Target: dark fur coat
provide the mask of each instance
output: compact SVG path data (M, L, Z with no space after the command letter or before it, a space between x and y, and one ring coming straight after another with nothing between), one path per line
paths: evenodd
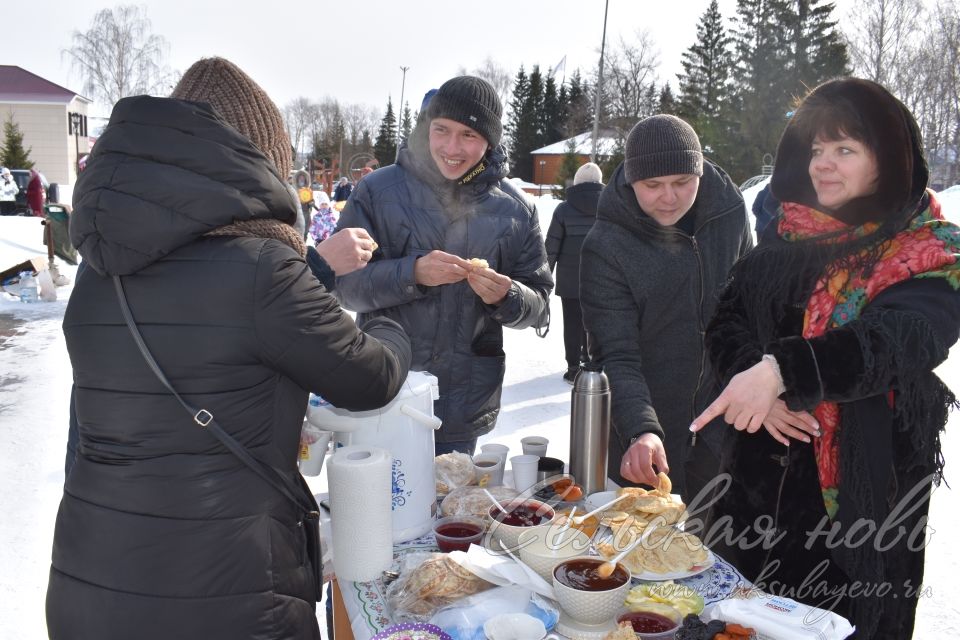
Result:
M868 268L873 250L926 207L927 172L916 124L904 107L877 84L848 79L824 84L814 92L822 102L853 105L867 139L883 140L875 149L881 179L876 193L850 202L829 215L855 226L868 218L882 223L875 237L838 244L786 241L774 234L735 267L706 335L706 346L717 376L724 384L768 354L776 356L787 392L782 396L790 409L812 411L823 400L840 405L838 436L840 475L839 509L833 522L827 517L812 445L796 441L787 449L762 430L753 435L738 431L724 452L721 467L732 483L713 510L714 533L704 540L763 589L841 613L857 626L857 638L910 639L923 571L925 532L930 490L943 469L938 440L954 397L933 372L960 334L960 295L945 280L912 278L884 289L851 322L807 340L802 336L805 307L816 283L829 267L850 256L866 256L858 268ZM812 134L796 125L796 114L780 140L772 190L778 199L817 207L808 172Z

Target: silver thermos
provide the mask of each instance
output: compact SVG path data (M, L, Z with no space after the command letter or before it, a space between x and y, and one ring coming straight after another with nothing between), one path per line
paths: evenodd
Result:
M588 363L582 367L575 377L571 400L570 457L570 472L581 487L586 495L606 490L608 449L611 418L611 398L608 378L599 365Z

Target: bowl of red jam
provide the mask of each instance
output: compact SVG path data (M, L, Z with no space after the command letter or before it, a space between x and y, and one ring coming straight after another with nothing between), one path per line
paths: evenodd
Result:
M519 550L518 540L521 533L538 528L547 529L557 516L553 508L541 501L532 499L527 499L501 503L506 513L502 512L497 506L493 505L489 510L488 515L491 521L490 526L490 539L489 543L494 552L502 549L500 542L508 549L516 554Z
M679 611L668 612L669 607L664 607L655 611L637 611L625 610L616 616L617 624L627 622L631 624L638 640L672 640L680 627L682 620Z
M471 544L479 544L486 529L486 523L480 518L469 515L456 515L440 518L434 523L433 530L439 549L444 552L448 552L457 550L466 552Z
M605 560L596 556L580 556L560 562L553 570L553 586L557 600L565 613L576 621L588 624L601 624L610 622L623 606L631 584L631 573L622 563L618 563L609 577L601 575L598 570Z

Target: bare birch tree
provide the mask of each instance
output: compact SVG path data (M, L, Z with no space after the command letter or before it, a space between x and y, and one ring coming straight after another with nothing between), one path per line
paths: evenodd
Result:
M857 75L872 79L884 85L910 109L920 125L926 154L931 167L931 182L935 185L949 186L960 180L960 167L957 156L960 145L960 6L950 0L940 0L928 10L917 0L864 0L853 10L847 21L849 28L847 38Z
M281 111L284 122L292 147L299 153L303 150L302 148L308 128L316 118L316 114L318 107L307 98L301 96L286 104Z
M464 67L459 68L459 75L471 75L482 78L487 81L493 86L505 108L511 97L513 82L513 78L510 72L491 57L487 56L482 63L469 71Z
M72 45L61 52L69 59L72 67L80 72L83 79L83 92L111 107L121 98L141 94L168 95L179 76L163 63L168 46L163 36L152 33L145 6L121 5L110 9L103 9L96 13L90 26L86 31L73 31Z
M378 109L357 103L342 105L341 110L347 137L353 145L359 145L365 133L370 136L377 131L381 117Z
M658 50L649 31L645 30L637 30L633 41L628 41L621 37L619 43L608 52L605 57L603 96L610 122L614 126L628 130L639 118L655 113L657 72L660 63Z
M912 41L918 34L923 11L921 0L861 0L851 9L846 23L850 25L847 35L850 56L857 73L861 76L889 86L893 77L904 67Z

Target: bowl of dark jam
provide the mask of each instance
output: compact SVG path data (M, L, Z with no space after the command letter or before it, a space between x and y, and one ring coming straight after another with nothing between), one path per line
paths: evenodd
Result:
M630 623L633 628L638 640L672 640L681 624L682 618L679 611L669 611L669 607L665 606L657 611L638 611L624 610L616 616L617 624L626 622Z
M518 540L521 533L538 528L547 529L556 517L556 512L547 504L538 500L528 499L501 503L507 513L502 512L493 504L487 513L490 519L490 546L495 551L501 551L500 540L511 551L515 553L519 551Z
M631 584L629 570L621 563L617 564L612 574L603 577L597 570L606 560L593 556L580 556L563 561L554 568L553 577L553 585L558 602L565 613L577 621L588 624L602 624L610 621L623 606Z

